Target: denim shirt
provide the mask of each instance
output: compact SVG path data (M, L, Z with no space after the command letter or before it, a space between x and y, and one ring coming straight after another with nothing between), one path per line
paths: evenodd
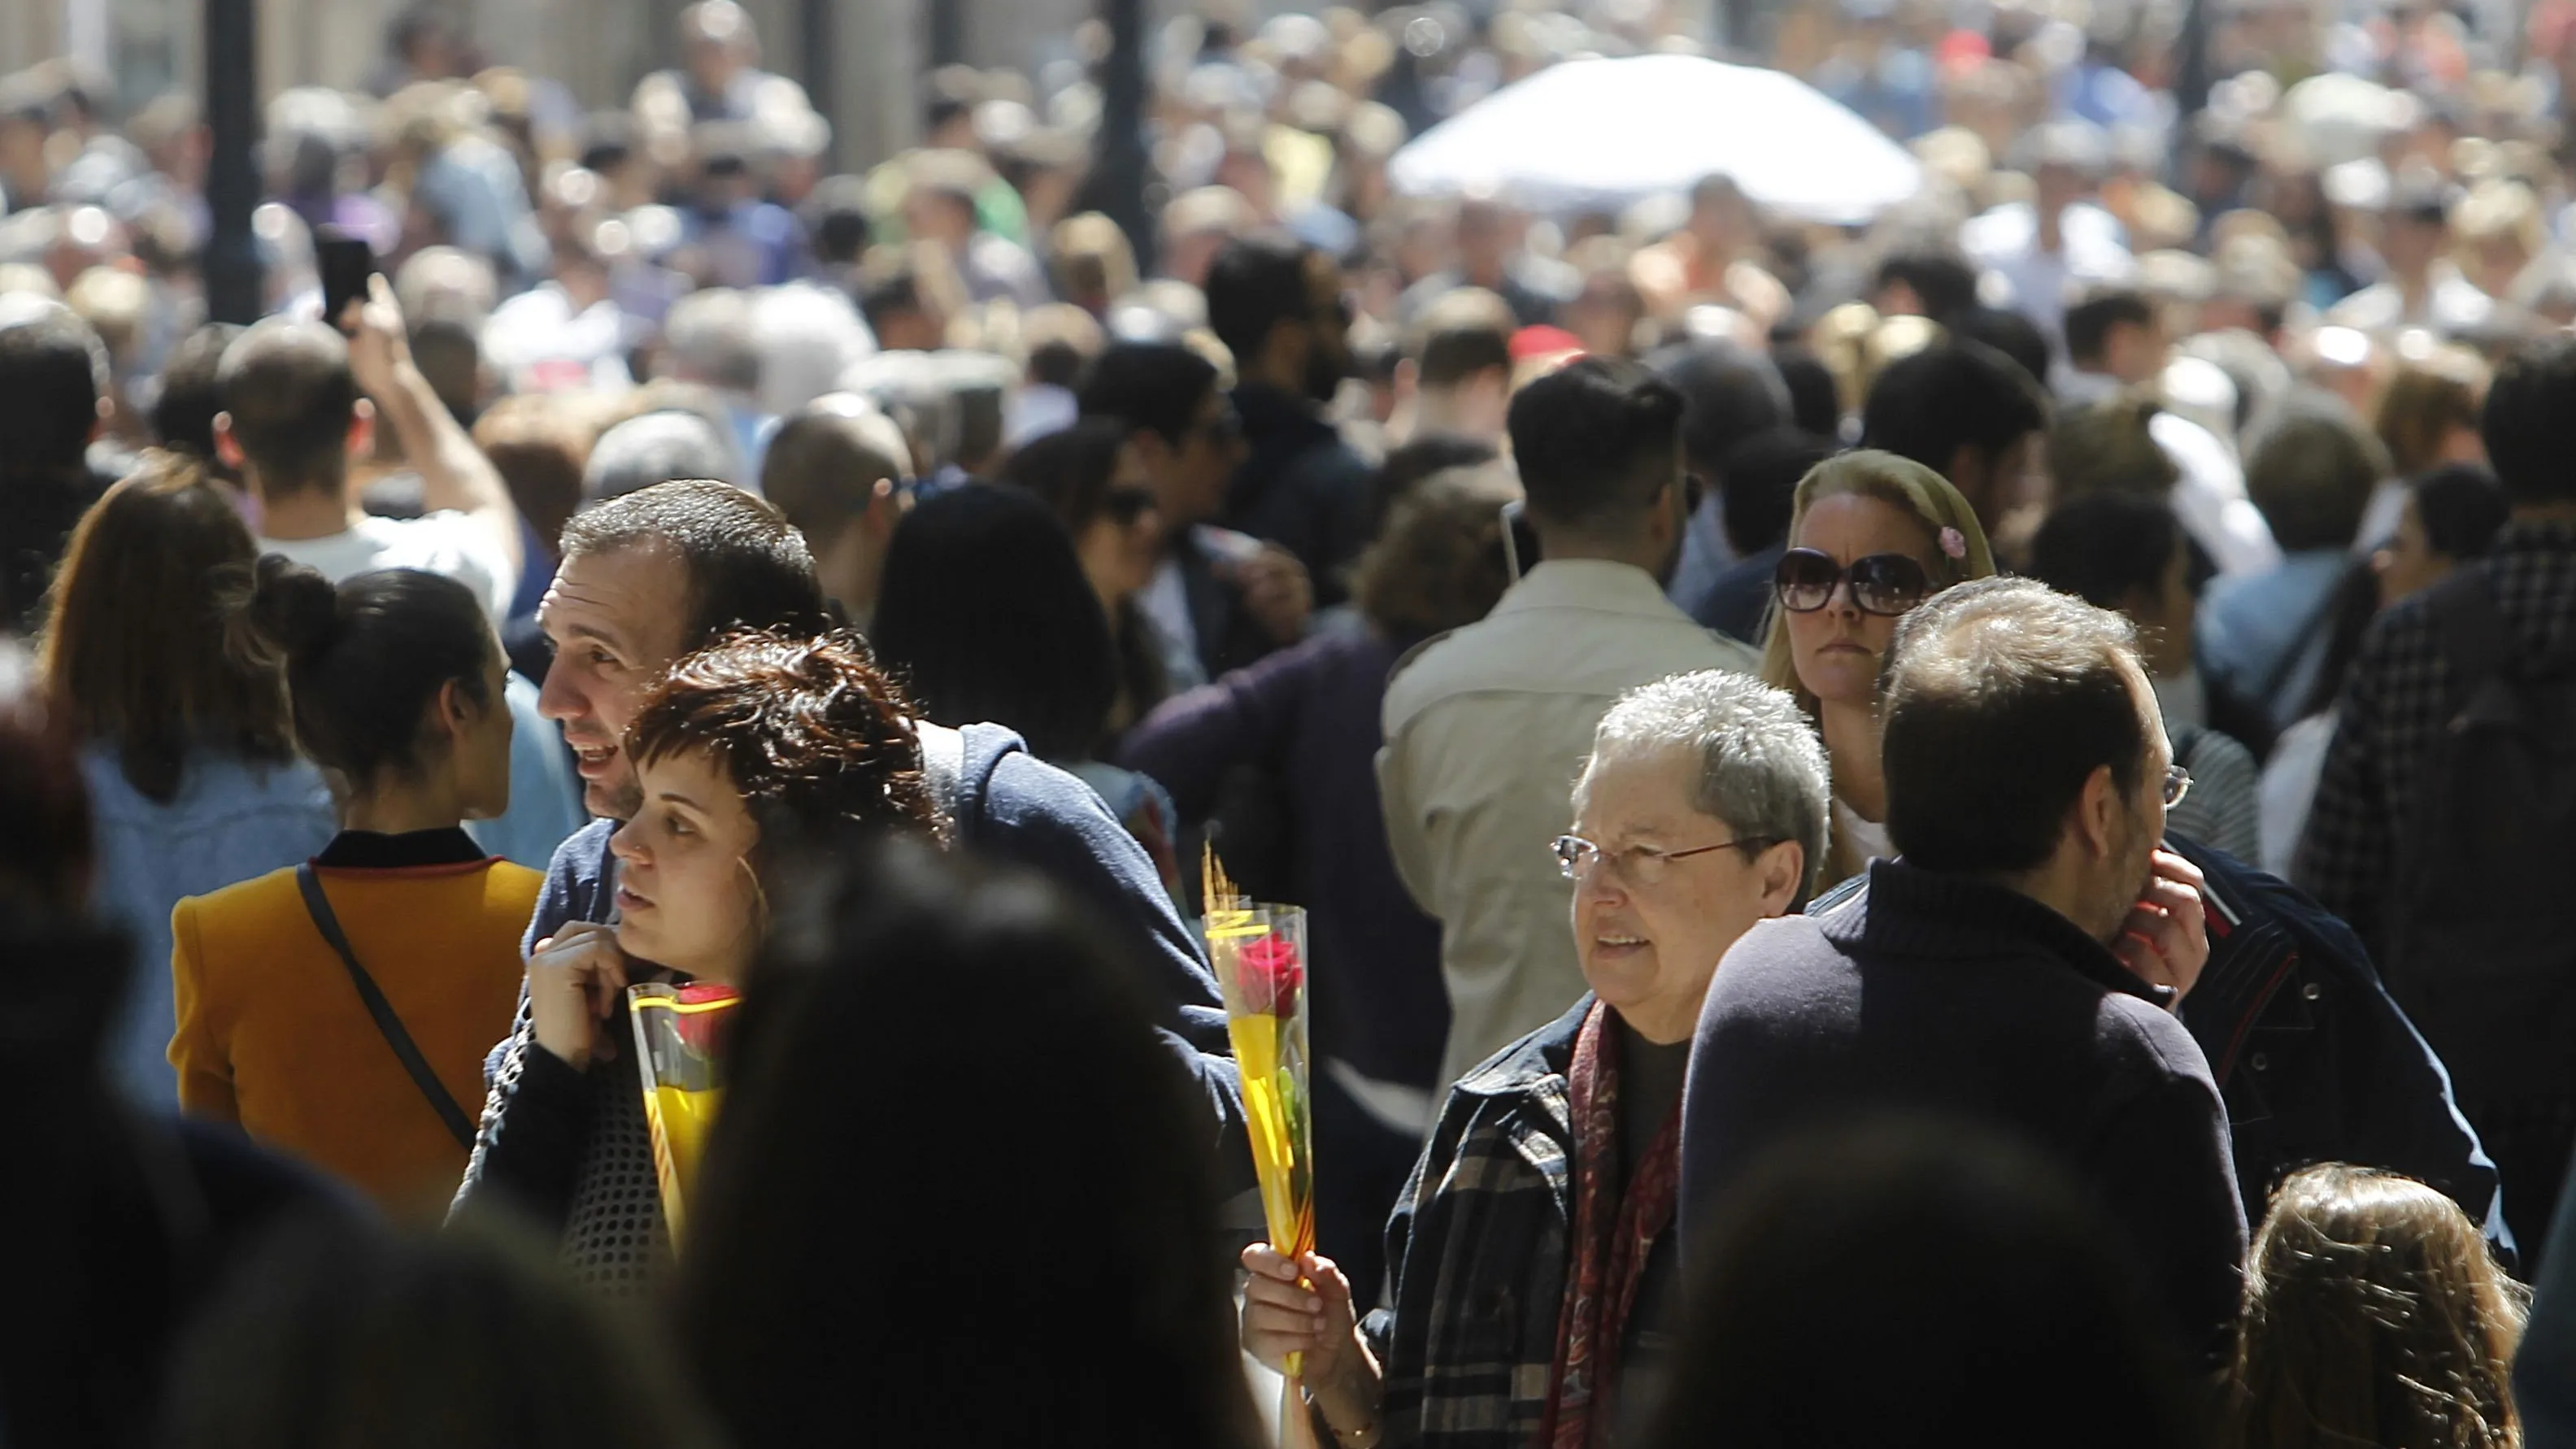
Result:
M150 801L126 781L113 746L96 743L84 751L82 763L96 826L96 909L101 919L126 931L133 944L133 984L106 1045L108 1072L135 1104L170 1110L177 1102L177 1076L166 1055L175 1030L171 922L175 904L300 862L319 852L337 831L333 801L319 773L308 762L260 763L206 748L189 755L177 795L167 804Z

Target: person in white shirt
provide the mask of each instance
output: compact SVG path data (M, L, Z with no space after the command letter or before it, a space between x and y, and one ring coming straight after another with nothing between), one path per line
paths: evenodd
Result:
M1395 862L1410 894L1443 925L1443 968L1453 1013L1442 1078L1453 1081L1501 1048L1561 1015L1586 988L1568 922L1571 890L1548 842L1562 831L1566 787L1582 767L1601 716L1623 692L1674 674L1714 668L1752 673L1760 662L1747 646L1704 630L1667 600L1663 588L1678 559L1690 505L1681 449L1682 394L1636 363L1588 357L1527 386L1511 403L1507 425L1543 557L1484 620L1434 640L1396 667L1382 710L1385 744L1377 760L1383 807Z
M2473 333L2490 321L2496 301L2472 282L2448 256L2451 243L2449 190L2439 176L2419 169L2398 178L2381 217L2379 253L2386 268L2386 277L2335 304L2326 314L2325 322L2383 336L2410 327L2424 327L2445 338Z
M2105 209L2089 199L2104 160L2105 144L2098 129L2080 121L2048 124L2032 134L2034 200L2008 202L1970 219L1959 231L1960 248L1985 272L2001 280L2011 292L2011 305L2050 334L2060 330L2069 291L2128 278L2135 266L2120 223Z
M449 576L469 587L497 626L505 620L517 586L524 539L504 481L443 405L410 357L403 318L389 285L379 275L364 303L353 301L342 319L347 338L323 322L275 317L253 326L228 348L217 375L223 410L214 421L218 456L240 472L259 507L258 548L313 568L335 582L377 568L408 567ZM408 520L373 517L362 510L348 460L369 447L380 417L421 479L425 516Z

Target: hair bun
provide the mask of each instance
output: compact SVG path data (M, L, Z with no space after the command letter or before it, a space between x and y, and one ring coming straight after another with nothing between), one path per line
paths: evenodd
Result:
M289 663L304 661L328 647L339 630L338 590L323 574L273 553L257 560L255 588L247 606L245 622L251 630Z

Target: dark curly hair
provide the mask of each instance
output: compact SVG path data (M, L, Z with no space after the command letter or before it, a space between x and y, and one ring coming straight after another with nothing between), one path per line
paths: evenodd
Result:
M844 630L806 639L750 630L731 634L679 661L643 703L628 729L624 747L640 766L686 752L703 751L725 770L759 827L761 856L783 842L833 840L857 827L916 832L944 841L948 833L924 773L913 708L900 689L877 668L863 640Z

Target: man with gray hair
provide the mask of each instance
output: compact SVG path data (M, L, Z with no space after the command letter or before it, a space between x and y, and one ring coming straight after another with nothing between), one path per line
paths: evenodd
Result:
M734 436L733 447L747 469L745 479L757 473L775 417L763 410L759 396L763 377L763 356L756 308L749 293L724 288L707 288L687 295L673 304L663 326L673 378L707 387L717 395ZM726 481L743 481L724 474Z
M585 508L665 482L690 479L733 481L739 465L730 444L707 419L696 413L674 409L644 413L608 428L591 450L583 471L581 506Z
M1468 1073L1454 1088L1387 1234L1393 1306L1356 1324L1347 1277L1327 1259L1248 1248L1244 1346L1274 1368L1299 1351L1312 1400L1346 1441L1379 1424L1390 1442L1629 1442L1663 1386L1662 1330L1679 1296L1675 1249L1680 1104L1692 1033L1721 957L1758 922L1799 909L1822 861L1830 806L1828 766L1814 729L1789 695L1736 672L1711 670L1673 675L1623 694L1600 720L1573 797L1574 830L1551 847L1575 889L1570 921L1587 992L1566 1012Z

